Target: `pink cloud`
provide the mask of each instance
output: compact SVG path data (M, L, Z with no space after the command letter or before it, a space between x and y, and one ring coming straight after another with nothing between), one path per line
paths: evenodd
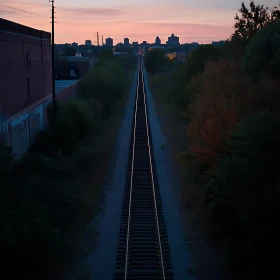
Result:
M122 41L124 37L129 37L131 41L141 41L145 40L153 42L156 36L159 36L164 43L172 33L180 37L180 43L195 41L203 43L206 42L225 39L229 37L232 31L233 20L235 13L230 9L190 9L183 5L162 4L161 6L132 4L128 6L102 8L92 7L79 8L67 7L56 7L55 42L60 43L71 42L75 41L81 43L88 39L95 41L96 31L105 38L109 37L113 38L115 43ZM0 12L1 17L35 28L47 31L51 31L50 18L50 5L45 5L45 2L29 3L16 0L11 0L9 6L12 2L14 7L25 10L26 12L5 8L5 10L13 13Z
M75 8L61 7L56 8L61 12L64 13L71 14L67 16L80 15L88 15L96 17L97 16L101 17L104 16L114 16L122 14L122 12L120 9L106 8Z

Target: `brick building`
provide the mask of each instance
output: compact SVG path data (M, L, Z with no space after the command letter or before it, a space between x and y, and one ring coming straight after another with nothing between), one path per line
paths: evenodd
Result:
M14 155L19 156L25 153L37 132L47 127L47 107L52 101L52 78L51 55L51 34L47 32L41 31L6 20L0 18L0 140L11 146ZM76 79L55 81L55 92L58 101L65 101L74 96L76 92L79 82L79 78L77 76ZM70 65L78 67L80 77L93 68L96 58L94 57L89 57L86 62L71 61Z
M51 34L47 32L35 29L0 18L0 83L1 87L0 94L0 106L4 114L8 117L13 116L51 93L51 82L52 78L51 59Z
M35 134L46 126L46 118L45 109L47 104L51 102L52 84L51 51L51 34L47 32L28 27L23 25L0 18L0 116L0 141L4 141L11 146L14 154L19 155L23 154L27 149Z

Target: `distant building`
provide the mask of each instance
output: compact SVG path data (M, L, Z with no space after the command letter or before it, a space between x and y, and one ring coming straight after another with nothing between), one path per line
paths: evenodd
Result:
M111 47L113 47L113 39L111 38L106 38L106 46Z
M138 46L138 42L132 42L132 46Z
M225 44L225 41L221 40L222 41L214 41L213 40L212 45L217 45L217 46Z
M164 46L151 46L153 47L149 47L148 50L159 49L163 49L164 50L165 49Z
M147 44L147 41L143 41L142 44L145 45Z
M85 45L89 47L90 46L92 45L92 41L90 40L86 40L85 43Z
M124 44L125 46L129 46L129 39L128 38L124 38Z
M186 61L187 57L187 53L185 52L178 52L177 55L177 59L182 62Z
M179 37L178 37L173 34L169 37L168 36L168 41L165 43L168 45L177 45L181 44L179 42Z
M159 37L157 36L155 40L155 45L161 45L161 41Z
M83 77L89 71L91 59L88 57L81 57L79 53L78 55L74 56L62 57L57 57L55 61L56 80L57 79L78 79Z
M70 45L74 48L78 47L78 43L74 42Z
M124 47L124 44L120 42L121 43L119 43L114 47L120 48Z
M171 53L166 53L167 58L171 60L176 58L177 57L177 53L175 52Z

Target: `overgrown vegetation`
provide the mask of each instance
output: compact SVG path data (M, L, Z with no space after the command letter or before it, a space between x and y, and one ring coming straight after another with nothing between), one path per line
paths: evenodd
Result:
M115 58L111 55L100 54L100 60L94 70L87 75L81 82L76 98L65 103L58 103L57 117L49 116L49 125L47 129L39 133L28 151L19 161L12 158L10 149L4 145L0 145L1 185L0 203L1 207L0 217L1 221L1 251L4 257L2 264L3 275L7 273L10 279L26 277L30 279L54 279L55 275L60 272L65 264L69 264L77 252L77 247L86 224L92 216L93 211L98 201L100 191L96 179L92 177L94 170L100 163L102 155L98 152L100 148L104 150L104 145L96 140L100 130L104 130L104 120L110 119L118 106L118 102L130 85L131 79L131 72L136 66L136 57L130 57L130 67L121 59Z
M165 55L163 49L161 49L155 48L157 49L153 49L147 52L144 58L146 70L152 73L158 72L163 70L166 65L167 67L168 61L168 60Z
M188 139L185 151L182 152L181 158L188 171L194 175L202 199L200 208L203 213L206 227L213 241L226 252L231 265L244 275L250 275L251 279L258 279L274 274L274 278L279 278L280 274L275 261L279 258L279 249L277 239L280 234L278 219L280 213L279 192L279 166L280 154L278 129L280 118L279 101L280 75L279 45L280 15L277 7L271 11L251 1L249 7L242 3L241 9L236 17L233 35L223 46L216 47L209 45L196 48L190 51L185 66L173 65L168 77L164 74L163 84L168 85L168 102L172 101L185 118L185 131Z

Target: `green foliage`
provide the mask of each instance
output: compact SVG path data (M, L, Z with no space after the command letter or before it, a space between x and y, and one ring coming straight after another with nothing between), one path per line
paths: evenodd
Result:
M125 74L128 69L124 69L120 60L113 57L109 60L110 54L104 53L100 59L98 66L81 81L80 96L65 103L57 103L57 116L49 115L49 125L47 129L39 133L27 153L20 160L14 161L11 154L11 149L0 143L0 220L2 227L0 233L0 244L1 252L5 257L2 263L2 275L8 274L11 279L23 278L48 280L55 279L65 262L72 260L77 250L77 242L81 239L82 229L92 211L95 201L94 194L98 193L96 185L88 186L88 179L91 175L93 166L97 165L100 155L96 155L96 145L101 145L96 141L96 136L104 115L104 111L114 107L126 88Z
M236 22L234 26L235 30L234 34L230 37L233 39L238 38L247 40L251 38L259 31L266 27L269 23L274 22L280 20L280 12L279 7L275 7L270 13L268 7L264 7L264 5L256 5L254 1L250 1L249 7L247 7L243 1L239 10L241 15L236 14L235 19Z
M63 52L63 56L74 56L76 54L76 50L72 47L67 45L65 47L64 45Z
M129 55L125 55L120 58L119 57L119 61L122 67L125 71L128 71L135 70L137 66L137 56L133 54L127 54Z
M45 130L37 135L37 139L30 148L30 152L42 153L48 155L52 155L60 150L64 153L73 153L76 149L79 143L87 136L92 134L97 128L99 120L97 115L92 111L87 102L83 100L76 99L65 103L58 103L57 117L50 117L49 122L50 126Z
M112 49L102 48L99 53L98 55L100 60L112 59L114 56L113 51Z
M199 208L199 218L202 210L209 230L220 249L226 252L231 264L238 265L242 274L248 273L250 279L262 279L274 273L275 279L280 277L275 260L279 258L278 240L280 232L278 225L278 218L280 214L279 198L280 194L279 167L280 153L279 143L280 107L279 85L280 61L280 10L276 8L270 12L262 5L257 5L251 1L248 9L243 3L240 10L242 16L236 16L235 33L223 46L204 45L190 51L184 68L178 67L161 75L156 75L159 91L164 95L168 95L169 100L175 101L176 108L185 116L185 131L187 135L186 149L182 152L180 157L188 168L187 172L192 174L197 182L199 197L205 196L204 205L194 196L188 199Z
M228 150L227 154L220 157L217 166L217 171L212 175L212 179L206 187L206 207L212 230L216 237L224 242L235 262L239 264L247 263L247 267L254 268L257 273L270 271L273 266L271 266L275 257L280 255L278 249L275 245L279 237L278 219L280 212L279 199L280 191L279 178L278 174L279 170L280 150L279 146L280 136L279 130L280 120L280 115L269 111L265 111L246 116L239 122L235 131L231 133L231 138L228 142ZM259 271L259 268L264 269L264 271Z
M158 71L162 70L167 63L167 58L165 57L164 50L162 49L156 49L158 48L151 50L146 53L144 59L145 63L145 67L147 71L152 73L152 74Z
M197 75L198 74L203 72L206 61L211 60L215 60L219 57L221 53L220 48L215 46L209 45L203 45L194 49L189 53L188 58L186 62L186 81L190 81L192 77Z
M104 107L104 116L108 118L114 109L115 103L120 98L124 88L125 88L125 74L123 69L120 63L116 60L105 60L107 61L100 60L92 72L88 73L79 85L79 91L78 95L83 98L91 98L102 103Z
M245 70L255 75L267 74L273 77L278 77L280 72L280 22L276 22L268 25L268 26L257 33L251 40L247 47L244 59L244 64Z

